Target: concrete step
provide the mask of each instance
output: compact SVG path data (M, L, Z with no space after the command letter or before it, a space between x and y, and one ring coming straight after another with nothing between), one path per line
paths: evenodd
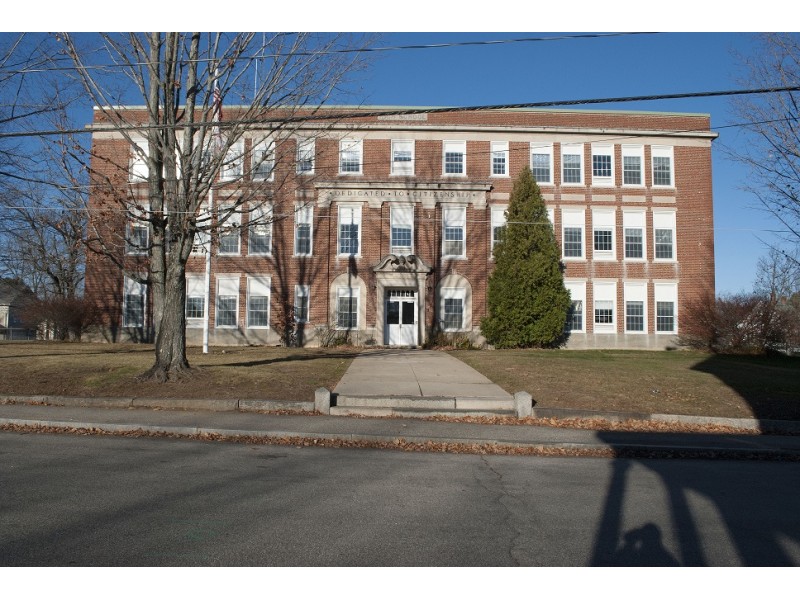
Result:
M373 406L331 406L329 415L336 416L349 416L356 415L360 416L422 418L438 416L457 417L469 417L515 416L514 410L478 410L447 408L424 408L420 407L404 408Z
M514 400L502 398L451 397L443 396L439 397L425 396L366 396L340 395L335 398L335 405L331 407L331 414L345 414L404 415L420 414L499 415L516 414Z

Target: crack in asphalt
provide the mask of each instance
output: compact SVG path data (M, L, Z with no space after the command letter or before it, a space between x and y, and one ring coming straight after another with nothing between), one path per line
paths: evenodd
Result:
M515 549L517 546L517 541L522 535L520 529L512 525L513 512L507 503L507 499L516 500L513 495L509 494L506 488L504 481L503 474L496 469L490 464L485 455L480 456L481 461L494 477L497 483L496 500L497 504L503 508L505 512L504 524L510 533L508 547L508 552L509 558L513 566L521 566L521 564L515 555ZM479 479L477 479L478 483L488 492L495 492L495 490L491 489Z

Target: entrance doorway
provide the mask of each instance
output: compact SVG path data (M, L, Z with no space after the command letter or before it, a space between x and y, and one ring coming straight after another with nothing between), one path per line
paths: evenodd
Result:
M412 289L390 289L386 291L385 306L385 325L384 330L385 344L391 346L416 346L418 342L417 309L417 292Z

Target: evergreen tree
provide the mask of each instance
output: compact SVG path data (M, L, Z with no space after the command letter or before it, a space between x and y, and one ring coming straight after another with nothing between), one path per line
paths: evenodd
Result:
M481 329L488 342L500 348L533 347L551 347L559 344L563 338L567 313L570 307L570 296L564 285L559 250L540 191L530 169L526 167L514 183L507 215L507 224L504 232L494 249L495 268L489 279L487 296L488 314L482 321Z

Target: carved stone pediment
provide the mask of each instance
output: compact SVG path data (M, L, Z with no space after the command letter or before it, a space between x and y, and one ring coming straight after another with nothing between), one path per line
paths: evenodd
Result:
M430 273L432 268L425 263L421 258L416 255L402 255L388 254L372 269L376 273Z

